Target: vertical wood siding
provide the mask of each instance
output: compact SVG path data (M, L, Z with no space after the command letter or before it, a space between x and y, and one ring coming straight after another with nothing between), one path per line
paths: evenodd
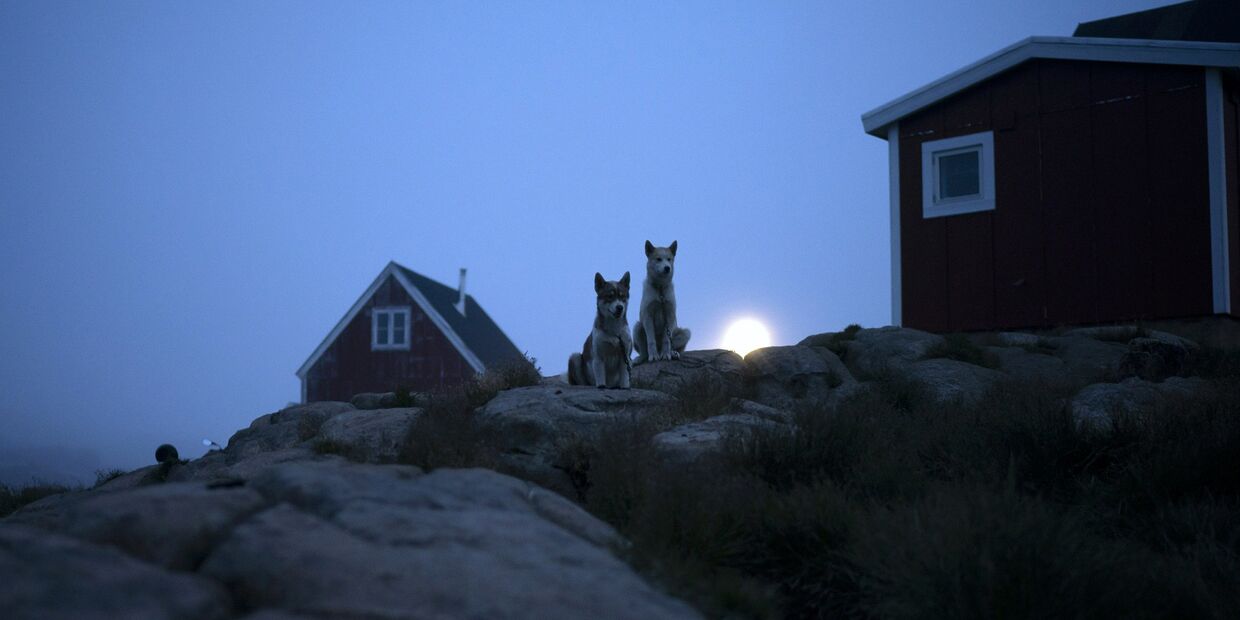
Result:
M394 279L389 277L307 373L307 401L332 400L346 401L356 394L364 392L387 392L402 387L416 391L425 391L458 382L473 375L473 370L455 348ZM385 306L410 306L410 350L371 351L372 308Z
M935 331L949 331L1046 326L1210 314L1212 310L1203 70L1193 67L1041 60L1030 62L900 121L900 167L904 325ZM921 142L991 130L995 133L996 210L928 219L922 219Z

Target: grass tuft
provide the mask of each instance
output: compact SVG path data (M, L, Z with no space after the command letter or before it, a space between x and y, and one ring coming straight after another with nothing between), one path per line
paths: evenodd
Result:
M429 471L442 467L497 467L497 461L494 452L474 421L474 411L488 402L502 390L536 385L543 379L534 359L523 357L509 363L500 365L461 383L432 392L422 404L423 412L414 422L404 440L398 462L415 465Z
M49 496L67 492L75 489L65 485L37 482L33 482L30 484L18 487L11 487L0 483L0 518L6 517L25 505L29 504Z

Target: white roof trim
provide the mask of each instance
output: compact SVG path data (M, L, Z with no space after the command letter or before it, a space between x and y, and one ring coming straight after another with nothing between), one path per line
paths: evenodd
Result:
M861 115L864 130L871 135L885 138L889 125L913 113L1033 58L1202 66L1207 67L1240 67L1240 44L1186 41L1068 37L1030 37Z
M394 274L398 282L402 284L406 291L454 346L475 371L480 373L484 371L485 367L481 361L466 345L457 333L453 330L440 313L435 310L433 306L413 283L409 281L402 270L395 269Z
M460 337L434 308L418 288L408 280L394 261L388 264L304 363L296 372L296 376L303 379L303 392L305 374L335 341L351 321L355 318L385 280L390 276L396 279L415 302L440 330L476 372L481 372L485 369L478 357L468 348Z

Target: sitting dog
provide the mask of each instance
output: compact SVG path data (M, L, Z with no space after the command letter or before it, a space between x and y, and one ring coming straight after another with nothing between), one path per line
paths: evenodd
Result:
M651 361L678 359L687 346L691 332L677 325L676 302L673 284L674 262L677 250L677 242L673 241L670 246L663 248L653 246L648 239L645 243L645 252L647 259L647 276L644 282L638 322L634 328L634 340L638 356L636 363Z
M601 389L605 387L626 389L630 388L631 357L633 345L627 320L627 307L629 296L630 275L627 271L619 281L605 281L601 274L595 273L596 306L597 310L593 329L584 344L582 352L571 354L568 364L568 382L573 385L594 385Z

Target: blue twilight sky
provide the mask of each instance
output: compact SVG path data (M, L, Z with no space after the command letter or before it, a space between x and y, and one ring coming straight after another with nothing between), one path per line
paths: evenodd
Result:
M150 464L156 444L168 441L197 457L203 436L224 443L237 428L300 397L294 372L389 259L454 286L458 267L469 267L469 289L514 341L555 374L585 337L593 315L592 273L642 275L642 241L680 242L677 281L681 323L695 330L691 348L715 347L729 319L747 314L764 320L780 344L855 322L876 326L890 320L886 143L862 133L861 113L1029 35L1070 35L1076 23L1167 3L1147 0L704 2L65 2L0 0L0 478L86 476L96 468Z

